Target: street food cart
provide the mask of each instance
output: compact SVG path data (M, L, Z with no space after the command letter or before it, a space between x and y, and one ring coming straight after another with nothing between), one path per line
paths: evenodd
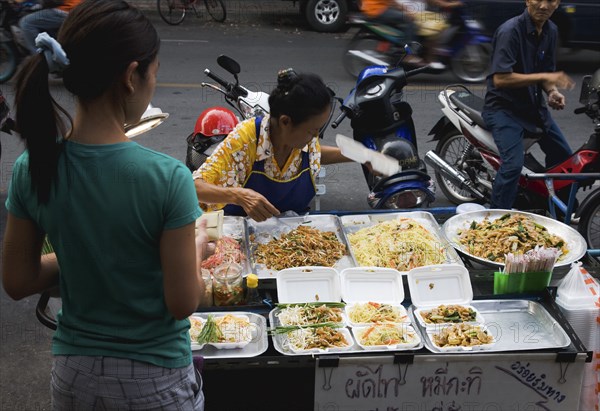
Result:
M585 246L568 226L554 225L554 220L538 220L559 230L567 240L572 254L557 264L549 287L534 293L493 295L494 268L448 242L449 235L429 212L353 214L344 216L321 214L273 219L263 223L232 217L225 217L223 234L237 239L246 256L240 263L246 273L258 274L262 304L203 307L193 316L201 325L211 318L221 320L229 315L246 323L249 336L232 343L191 344L197 365L201 363L207 410L454 410L578 410L585 365L593 360L593 354L581 341L554 301L555 283L568 271L570 262L583 259L589 272L597 278L600 274L600 264L585 255ZM358 340L360 324L352 324L346 311L339 327L348 343L344 347L320 349L292 349L288 334L275 332L283 327L280 303L337 303L349 305L378 299L407 313L402 323L415 339L392 346L367 347ZM419 221L434 237L443 254L442 260L420 267L392 269L364 267L357 263L358 249L347 238L361 230L400 217ZM258 261L257 250L275 249L284 242L283 236L300 226L332 232L347 248L332 266L295 263L295 267L275 267ZM478 346L443 348L433 336L442 328L429 327L419 316L422 311L444 303L452 303L470 307L477 313L471 321L482 326L494 340ZM42 300L38 312L42 318L47 305Z

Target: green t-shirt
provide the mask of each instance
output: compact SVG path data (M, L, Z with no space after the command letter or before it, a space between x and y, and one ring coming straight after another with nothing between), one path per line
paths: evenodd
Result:
M88 145L66 141L57 168L57 178L48 204L39 206L36 193L31 189L28 151L24 152L16 161L6 204L7 209L17 217L34 221L47 234L55 250L60 267L60 286L62 309L58 316L58 328L53 337L52 353L56 355L85 355L129 358L169 368L180 368L192 362L187 320L177 320L169 313L165 303L159 247L162 230L178 228L194 222L201 214L191 174L181 162L164 154L145 148L134 142L104 145Z

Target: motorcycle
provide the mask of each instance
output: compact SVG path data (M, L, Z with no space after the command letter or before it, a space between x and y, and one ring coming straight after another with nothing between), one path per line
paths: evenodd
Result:
M450 68L456 77L465 82L479 82L485 79L489 71L491 38L483 34L483 29L480 23L470 17L463 6L450 11L449 21L450 26L439 34L438 42L439 46L435 53L435 58L442 64L437 67L430 67L429 73L440 73ZM358 77L359 73L368 65L379 65L397 67L400 63L407 69L415 68L402 61L406 54L414 54L422 58L425 52L423 47L407 44L405 33L400 29L368 19L359 15L351 17L350 23L359 29L350 42L344 55L344 66L347 72L354 77Z
M19 65L22 60L30 54L24 45L24 41L22 32L18 25L20 19L25 15L41 9L41 5L36 2L28 1L20 3L15 3L9 0L0 0L0 84L4 83L10 80L16 72Z
M240 120L233 111L223 107L213 107L205 110L198 116L194 130L186 139L187 143L186 164L191 171L197 170L206 160ZM263 116L269 113L268 94L260 91L254 92L240 85L238 75L241 70L239 63L227 56L222 55L217 58L217 63L234 77L235 82L226 81L206 68L203 73L219 85L203 82L200 86L212 89L222 94L226 102L237 111L241 119L247 119L258 116Z
M532 150L537 141L544 137L541 133L524 140L525 161L519 181L519 191L514 207L518 209L542 209L557 217L555 207L557 205L565 223L570 223L573 210L579 220L578 229L588 242L589 247L596 249L600 248L600 188L594 191L577 206L576 194L579 189L588 190L600 177L600 69L592 76L586 76L581 89L580 101L584 106L575 110L575 114L586 114L595 124L594 132L584 144L562 163L546 169L534 156ZM437 143L435 149L426 153L424 161L435 170L437 180L444 195L453 203L477 202L482 203L489 202L494 178L501 163L500 157L492 135L481 116L484 100L472 93L462 85L447 86L438 96L444 114L429 133Z
M362 169L370 191L367 199L370 206L375 209L396 209L420 207L426 207L435 200L435 186L427 172L425 163L419 158L415 129L412 117L412 107L403 100L403 89L407 84L407 79L428 69L427 67L406 71L402 68L389 69L385 65L367 67L360 75L355 86L344 100L340 100L341 113L330 125L335 129L347 116L350 120L353 131L353 140L368 148L396 159L398 163L398 171L387 177L374 173L363 164ZM341 147L343 154L345 148Z

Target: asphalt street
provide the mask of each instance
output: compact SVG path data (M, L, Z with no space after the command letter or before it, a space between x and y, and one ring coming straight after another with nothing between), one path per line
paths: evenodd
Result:
M274 87L277 70L288 67L318 73L338 95L345 96L353 86L353 79L342 69L342 52L352 32L328 34L311 32L291 1L253 1L226 1L228 16L225 24L213 23L204 11L199 17L189 15L180 26L167 26L156 14L153 2L133 2L143 8L155 24L162 39L160 72L153 104L171 115L164 124L137 138L139 143L184 161L186 150L185 138L192 131L197 115L207 107L224 104L221 96L200 86L206 79L202 71L207 67L224 77L228 74L217 66L216 59L220 54L226 54L236 59L242 66L239 82L253 90L269 91ZM51 332L37 321L35 314L36 296L14 302L1 290L0 295L0 410L48 410L50 405L49 395L50 351ZM565 70L579 83L575 89L566 93L568 108L553 115L574 148L582 145L592 131L591 121L584 116L574 116L582 76L600 67L600 53L562 50L558 67ZM447 85L458 82L450 73L439 75L423 75L415 79L405 90L405 98L413 107L420 153L434 147L427 134L441 115L435 96ZM366 210L368 190L358 164L350 163L328 167L325 182L328 192L321 198L321 209L352 210ZM2 154L0 169L0 200L4 203L14 161L24 148L17 137L1 134ZM68 109L72 109L73 103L58 81L52 80L52 86L55 98ZM345 122L336 130L327 129L324 143L333 145L336 132L351 136L350 122ZM11 103L14 95L12 82L0 87ZM2 205L0 209L0 231L3 235L7 212ZM486 89L481 83L470 86L481 97ZM448 205L439 192L435 205Z

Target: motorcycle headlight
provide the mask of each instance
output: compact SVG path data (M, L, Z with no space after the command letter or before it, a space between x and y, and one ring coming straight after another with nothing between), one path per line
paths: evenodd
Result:
M397 209L412 208L417 207L423 205L427 201L428 197L427 193L421 190L417 189L413 189L399 192L392 195L385 201L384 208L391 209Z
M239 105L243 114L244 119L245 118L249 118L253 117L253 108L242 100L240 100L239 103Z

